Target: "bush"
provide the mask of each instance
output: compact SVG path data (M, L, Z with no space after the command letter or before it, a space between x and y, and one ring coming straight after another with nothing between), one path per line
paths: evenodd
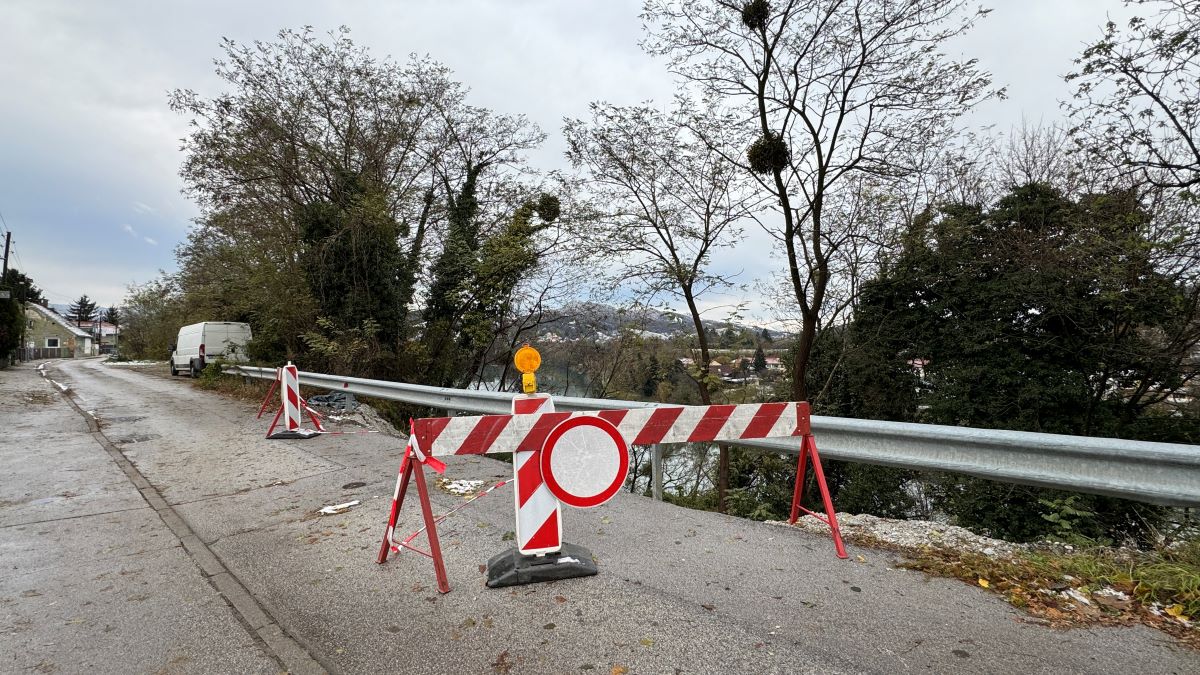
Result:
M1134 543L1140 546L1152 545L1170 513L1168 508L1117 498L1001 483L973 477L945 475L931 479L935 507L949 515L956 524L981 534L1017 542L1026 542L1051 539L1071 543L1116 544Z

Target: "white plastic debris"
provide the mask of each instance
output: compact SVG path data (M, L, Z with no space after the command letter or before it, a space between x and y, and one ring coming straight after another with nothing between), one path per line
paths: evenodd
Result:
M1063 595L1072 599L1085 605L1091 605L1092 601L1087 596L1072 587L1062 592Z
M360 504L360 500L353 500L353 501L341 504L326 506L319 510L318 513L325 515L334 515L343 513L347 511L351 508Z
M486 482L482 480L447 480L440 482L440 487L444 490L453 494L460 495L469 495L474 493L481 489Z
M1091 593L1094 596L1099 596L1110 597L1116 600L1123 601L1130 600L1130 597L1125 593L1110 587L1105 587Z

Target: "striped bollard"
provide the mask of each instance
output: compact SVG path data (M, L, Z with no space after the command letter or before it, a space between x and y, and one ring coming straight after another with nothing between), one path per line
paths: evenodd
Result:
M324 431L316 414L300 394L298 368L289 361L281 370L281 404L268 430L266 439L305 439L314 437ZM306 429L302 427L301 415L303 411L307 411L317 429ZM275 429L283 416L283 429L276 433Z
M548 486L542 471L543 439L527 438L513 446L514 499L517 547L494 555L487 563L487 586L493 588L596 575L597 570L590 551L580 546L562 542L561 504ZM551 395L540 393L514 396L512 405L513 417L536 416L555 412ZM472 443L487 441L477 437ZM490 435L487 427L482 427L484 433Z
M559 502L544 483L540 468L540 445L530 444L514 452L513 461L515 488L513 493L516 513L516 538L518 551L523 555L541 555L558 552L561 548L562 528ZM512 410L515 415L554 411L553 401L548 394L517 395L512 402Z

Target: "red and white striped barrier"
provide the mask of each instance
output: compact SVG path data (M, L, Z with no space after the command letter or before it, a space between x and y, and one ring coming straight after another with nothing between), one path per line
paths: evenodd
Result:
M283 368L279 369L277 383L281 383L281 404L267 432L266 439L299 439L310 438L326 431L320 421L320 415L310 408L304 398L300 395L298 369L289 361ZM302 427L302 411L306 410L316 429L306 429ZM284 419L284 429L278 432L274 432L282 415Z
M419 419L415 421L415 429L423 447L432 456L496 453L540 449L553 428L573 417L597 417L613 424L628 444L637 445L667 443L732 441L801 435L797 403L762 403L757 404L665 407L591 412L545 412L527 415L492 415L468 417Z
M330 435L353 435L379 433L377 430L330 431L325 429L320 420L322 415L308 405L307 401L298 395L299 389L297 384L295 390L299 404L309 415L317 431L301 430L305 438L315 434ZM275 378L272 382L260 406L256 419L260 419L269 406L271 398L280 383L284 378L284 368L277 368ZM277 414L267 434L268 438L270 438L281 414L288 412L287 407L288 396L286 387L283 391L283 407ZM285 428L295 431L291 424L294 419L299 427L298 415L296 418L288 418ZM288 437L301 437L297 435Z
M513 452L518 549L523 556L556 553L563 543L559 501L581 507L597 506L611 499L623 484L628 468L628 446L666 443L735 441L776 437L801 437L791 517L793 523L801 511L815 516L830 526L838 557L847 558L811 429L807 402L698 406L667 406L654 408L573 413L555 412L549 395L516 396L513 403L514 414L447 418L427 418L412 421L391 510L377 562L385 563L388 551L403 547L418 551L434 559L439 591L448 593L449 587L437 540L435 524L421 468L426 464L440 473L446 469L438 456ZM410 476L416 474L431 552L416 550L408 542L393 542L395 524ZM812 467L824 509L824 516L800 507L807 466Z

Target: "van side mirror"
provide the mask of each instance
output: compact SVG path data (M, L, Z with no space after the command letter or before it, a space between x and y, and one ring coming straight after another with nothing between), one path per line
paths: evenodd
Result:
M173 343L170 346L170 350L171 352L175 352L177 349L177 345Z

